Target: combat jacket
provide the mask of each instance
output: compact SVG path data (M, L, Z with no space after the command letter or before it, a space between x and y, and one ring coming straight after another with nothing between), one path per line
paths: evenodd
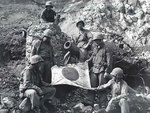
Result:
M115 81L115 78L113 78L106 84L105 84L102 86L100 87L105 87L106 88L110 86L111 87L111 91L112 95L113 98L121 95L126 95L130 94L130 97L133 93L135 95L137 92L129 86L128 85L124 80L122 80L118 82Z
M107 50L106 50L105 46L101 48L98 47L94 47L92 57L91 55L92 59L93 66L92 70L93 68L93 73L98 73L105 72L110 73L112 66L112 60L110 52Z
M32 65L31 65L29 66L28 66L22 71L20 81L20 87L19 88L20 92L24 93L25 90L30 89L35 89L40 95L41 87L44 86L48 86L49 84L44 82L41 77L41 75L40 71L36 70L32 67Z
M41 17L45 22L54 22L55 20L56 12L54 10L50 9L52 10L48 10L46 9L42 12Z
M80 32L76 42L77 43L77 47L81 48L85 48L83 47L85 46L90 42L88 41L92 40L92 36L93 37L91 32L88 30L84 29L84 31L82 33Z
M130 92L128 92L128 87L127 83L123 80L121 80L121 81L117 83L115 81L112 85L112 97L115 97L119 95L126 95Z
M50 45L44 43L40 40L37 40L33 45L31 52L31 56L36 55L40 55L44 60L48 60L52 62L55 60L52 58L54 58L53 54L54 56L53 51L53 47Z

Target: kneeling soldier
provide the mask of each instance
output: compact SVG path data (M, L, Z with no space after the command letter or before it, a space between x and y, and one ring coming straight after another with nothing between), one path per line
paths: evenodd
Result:
M21 79L20 90L20 96L23 97L28 98L30 100L31 104L31 110L35 111L36 113L40 113L40 105L42 105L45 109L44 102L49 99L50 99L54 96L56 91L55 88L51 86L51 85L47 83L42 80L41 73L39 69L41 65L41 64L43 61L42 57L38 55L35 55L31 57L30 61L30 65L23 70ZM46 109L45 110L46 110L45 113L49 112Z

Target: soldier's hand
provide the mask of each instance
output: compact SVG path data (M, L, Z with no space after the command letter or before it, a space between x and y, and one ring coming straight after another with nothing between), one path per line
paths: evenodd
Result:
M142 97L144 95L142 94L136 94L137 97Z
M88 63L88 60L84 61L87 63Z
M99 86L95 89L97 90L101 90L102 88L103 87Z
M97 88L90 88L90 90L94 90L93 91L97 90Z
M83 45L83 49L87 49L88 47L88 45L84 46Z
M87 62L87 64L90 60L89 59L84 62Z
M117 97L114 97L110 100L113 101L117 101Z

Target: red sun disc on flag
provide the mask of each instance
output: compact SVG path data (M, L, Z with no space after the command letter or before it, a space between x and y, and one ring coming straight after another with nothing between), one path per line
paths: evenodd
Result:
M79 73L78 72L75 68L67 67L62 69L62 73L65 78L69 80L74 81L78 80L79 76Z

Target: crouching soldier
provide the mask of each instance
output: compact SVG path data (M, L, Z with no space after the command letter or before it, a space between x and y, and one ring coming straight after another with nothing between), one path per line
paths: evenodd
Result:
M27 97L30 101L31 105L31 110L32 110L36 113L40 113L40 107L42 107L45 111L45 113L47 113L48 112L45 106L44 107L44 102L45 102L50 99L54 96L56 91L55 88L51 86L51 85L47 83L42 80L41 73L39 69L41 64L43 61L42 57L38 55L35 55L31 57L30 61L30 65L23 70L22 75L20 87L20 95L21 97L26 99ZM25 107L20 106L20 107L25 108ZM25 111L28 113L29 113L29 111Z
M128 100L130 100L129 98L131 95L132 94L137 92L135 91L130 87L127 84L123 79L124 74L122 69L120 68L114 68L111 73L111 75L114 77L110 80L109 81L109 82L105 84L98 87L97 89L100 90L110 87L111 87L112 91L112 98L109 102L105 110L104 109L100 111L102 112L99 113L110 113L113 109L114 111L115 106L119 103L119 105L121 109L121 113L130 113L129 104Z

